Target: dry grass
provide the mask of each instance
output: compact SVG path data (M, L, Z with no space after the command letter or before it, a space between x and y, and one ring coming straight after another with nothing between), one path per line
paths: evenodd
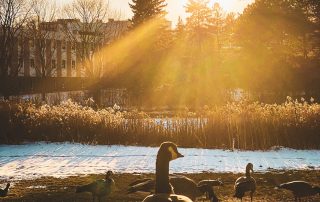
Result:
M2 103L0 110L0 115L3 131L0 138L2 143L8 143L25 140L32 141L71 141L94 144L153 145L159 145L162 141L171 140L182 146L189 147L220 148L230 149L234 147L241 149L265 149L279 145L287 147L303 149L320 149L320 104L311 102L292 100L289 96L286 103L273 105L259 103L237 102L211 108L207 106L196 112L191 112L187 109L178 113L174 117L157 119L149 117L146 113L135 111L128 112L120 110L117 105L112 108L100 109L95 110L87 106L82 106L69 100L56 106L43 105L39 106L29 103Z

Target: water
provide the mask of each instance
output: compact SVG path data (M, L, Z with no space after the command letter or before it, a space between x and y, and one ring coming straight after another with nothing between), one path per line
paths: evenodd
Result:
M52 143L48 144L44 143L33 143L35 144L15 145L0 145L0 179L6 179L10 178L19 179L31 179L45 176L64 177L76 175L104 173L110 169L116 172L125 173L132 173L136 172L143 173L150 173L155 172L155 161L158 148L150 147L118 146L95 146L65 143L61 144ZM220 150L198 149L189 149L179 148L179 151L186 157L170 162L170 173L197 173L206 171L211 172L244 172L245 165L249 162L253 162L255 170L263 172L272 169L320 169L320 150L299 150L285 149L265 151L235 151L235 152Z

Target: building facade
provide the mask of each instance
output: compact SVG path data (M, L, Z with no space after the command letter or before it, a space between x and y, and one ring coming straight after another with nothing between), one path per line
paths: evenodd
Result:
M14 45L14 48L16 53L13 58L14 64L8 74L18 74L18 76L31 77L84 77L88 76L88 71L84 64L85 60L91 59L94 57L94 53L103 47L108 45L122 36L127 32L130 26L130 21L120 21L112 19L105 23L101 21L93 23L83 23L76 19L58 19L57 21L51 22L42 22L35 31L26 30Z

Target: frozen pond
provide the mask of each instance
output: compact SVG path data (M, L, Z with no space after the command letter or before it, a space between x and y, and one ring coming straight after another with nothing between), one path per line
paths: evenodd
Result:
M48 144L44 143L33 143L35 144L15 145L0 145L0 178L29 179L44 176L64 177L72 175L99 173L104 173L110 169L116 172L128 172L126 173L140 172L149 173L155 171L155 159L158 148L146 147L122 146L94 146L78 144L64 143L52 143ZM266 171L269 169L320 169L320 150L299 150L285 149L266 151L235 151L235 152L220 150L196 149L186 149L180 148L179 151L186 156L170 163L170 173L180 173L184 172L191 173L196 173L205 171L214 172L243 172L245 166L248 162L252 162L256 171Z

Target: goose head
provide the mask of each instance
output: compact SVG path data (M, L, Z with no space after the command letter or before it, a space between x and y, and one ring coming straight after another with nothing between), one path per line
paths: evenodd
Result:
M253 169L253 164L252 163L248 163L246 167L246 172L251 172L249 171L254 172Z
M110 170L108 171L107 171L106 175L106 179L111 177L113 174L114 173Z
M177 145L171 142L165 142L160 145L160 147L157 156L168 161L170 161L174 160L178 158L185 157L180 153L178 152Z

